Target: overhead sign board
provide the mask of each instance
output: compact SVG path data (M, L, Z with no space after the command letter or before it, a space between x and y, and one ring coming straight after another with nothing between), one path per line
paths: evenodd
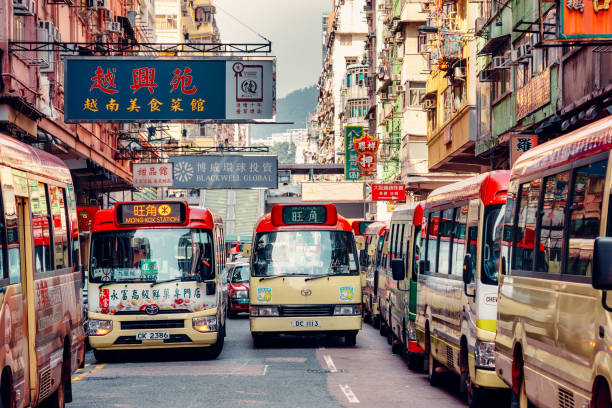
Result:
M83 122L105 122L164 121L231 120L262 120L275 118L276 102L275 58L250 59L233 57L229 58L207 57L194 58L186 57L67 57L65 61L65 72L64 121L68 123Z
M270 188L275 190L278 186L278 167L277 156L220 155L185 155L181 156L171 156L168 161L173 164L173 188L227 189Z
M173 174L173 168L172 163L133 163L133 183L134 187L171 187L173 182L172 176Z
M169 202L155 201L149 203L141 202L117 203L116 210L117 223L120 225L146 225L169 224L184 224L187 219L187 210L184 202Z
M405 185L401 184L372 184L372 200L377 201L405 201Z
M559 15L560 20L559 25L560 30L559 37L565 39L582 39L587 40L601 38L608 38L612 37L612 11L610 8L609 0L561 0L562 9Z

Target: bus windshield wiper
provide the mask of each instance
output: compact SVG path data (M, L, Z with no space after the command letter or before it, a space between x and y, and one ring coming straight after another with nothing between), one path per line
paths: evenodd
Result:
M153 282L150 285L150 287L157 286L155 285L166 283L177 281L181 281L182 279L183 278L179 277L177 278L176 278L165 280Z
M119 282L105 282L101 284L98 288L99 289L101 289L108 286L116 284L119 284Z
M333 275L327 274L322 274L320 275L314 275L305 279L305 281L315 280L320 278L332 276Z

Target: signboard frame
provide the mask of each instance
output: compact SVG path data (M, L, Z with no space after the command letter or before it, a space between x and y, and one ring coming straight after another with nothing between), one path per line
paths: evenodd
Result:
M133 183L134 187L172 187L173 183L173 163L169 162L165 163L133 163ZM153 181L149 183L146 174L143 176L139 175L142 170L149 173L149 177L156 177L155 175L159 174L158 178L149 179ZM141 177L146 177L143 179L139 178Z

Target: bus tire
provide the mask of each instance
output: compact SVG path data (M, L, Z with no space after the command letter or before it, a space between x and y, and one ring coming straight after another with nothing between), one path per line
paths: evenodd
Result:
M344 344L349 347L354 347L356 344L357 331L352 331L354 332L349 332L344 335Z
M522 357L516 356L512 366L512 373L513 383L511 389L511 395L510 408L534 408L535 406L529 400L526 393L524 370Z
M8 368L5 368L0 378L0 408L13 408L14 405L14 401L12 401L12 384L10 372Z
M253 344L255 348L260 348L264 346L264 337L262 333L253 333L252 331Z
M408 366L410 370L418 372L422 372L424 363L423 360L423 356L415 354L415 353L408 352L407 355L408 362Z
M593 387L592 399L590 407L595 408L600 408L604 407L609 408L612 404L609 386L605 379L598 377Z
M63 360L62 365L61 380L59 381L59 385L56 391L52 393L48 399L48 403L45 405L50 408L65 408L66 401L65 398L65 389L66 383L65 378L68 374L65 372L67 371L65 362Z
M460 368L460 392L465 393L466 401L470 408L477 408L485 405L486 398L486 390L474 385L471 378L469 367L469 361L466 341L464 339L462 342Z
M431 350L431 345L429 333L427 332L426 336L424 361L424 365L425 371L427 375L428 380L431 386L436 386L440 385L440 378L441 374L437 370L440 365L435 359Z
M209 360L216 359L221 353L223 349L224 344L225 332L225 326L221 325L218 333L216 342L210 346L204 348L203 353L203 359Z
M385 336L387 333L387 327L383 319L382 318L382 312L379 316L379 332L381 336Z

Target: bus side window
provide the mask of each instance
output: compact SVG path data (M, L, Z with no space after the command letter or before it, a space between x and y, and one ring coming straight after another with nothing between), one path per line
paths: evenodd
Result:
M519 186L517 181L513 181L509 184L504 220L504 225L503 229L501 263L502 261L502 273L510 274L511 249L513 244L514 223L516 211L516 199L518 187Z
M413 240L412 272L412 280L417 281L419 270L419 262L421 258L422 253L421 246L421 226L415 226Z
M16 283L20 281L21 273L20 245L19 238L19 222L14 191L12 185L7 186L5 185L2 189L7 241L7 251L8 275L10 283ZM9 169L8 176L12 181L12 175ZM7 172L3 172L2 176L5 177Z
M536 271L560 274L561 270L563 250L565 221L565 209L568 204L568 200L570 171L553 175L545 178L541 214L539 243L537 252L536 265Z
M69 211L71 246L71 264L74 270L81 266L80 247L80 240L78 228L78 218L76 208L76 202L73 185L67 185L67 203L66 207Z
M68 266L68 235L64 198L64 193L62 188L54 186L49 186L49 190L53 230L53 240L55 256L55 268L58 269Z
M53 270L50 241L50 236L48 214L48 209L46 195L46 184L34 180L30 180L30 193L32 220L32 227L34 246L34 270L38 273Z
M453 228L453 240L451 264L452 272L453 275L462 276L463 265L465 253L465 237L467 220L468 206L457 207L455 213L455 222Z
M440 213L436 212L430 216L430 220L428 224L427 247L427 261L428 268L429 273L437 273L438 245L438 237L439 223Z
M542 182L541 178L521 185L519 208L519 216L517 232L517 236L515 242L515 252L514 267L520 270L531 271L533 268L534 254L534 250L536 238L536 218Z
M451 236L453 221L453 208L442 211L440 215L439 234L440 239L439 244L438 269L437 270L438 273L447 274L451 273L450 267L451 245Z
M570 207L569 234L567 265L564 274L591 276L591 271L594 240L599 234L599 228L601 219L603 195L607 164L605 160L584 166L574 170L574 180L572 206Z

